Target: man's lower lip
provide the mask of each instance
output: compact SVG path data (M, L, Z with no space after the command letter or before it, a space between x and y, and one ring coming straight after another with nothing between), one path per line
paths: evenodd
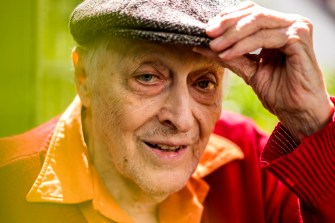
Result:
M186 149L187 148L182 148L175 151L166 151L154 148L151 148L153 151L155 153L161 157L164 157L172 159L177 157L183 154Z

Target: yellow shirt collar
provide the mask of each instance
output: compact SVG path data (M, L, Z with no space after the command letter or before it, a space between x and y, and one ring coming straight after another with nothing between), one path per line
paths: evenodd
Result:
M121 209L105 187L97 173L93 165L90 164L87 147L83 137L81 119L81 103L79 97L76 98L59 120L56 126L41 170L36 180L26 198L30 202L49 202L71 204L79 204L85 216L89 222L97 222L97 218L101 222L108 222L108 219L118 222L133 222L125 212ZM200 220L203 208L202 204L210 188L202 178L229 162L238 159L243 159L244 155L240 148L232 142L220 136L212 134L199 164L195 172L182 190L169 196L159 207L159 219L161 223L176 222L199 222Z

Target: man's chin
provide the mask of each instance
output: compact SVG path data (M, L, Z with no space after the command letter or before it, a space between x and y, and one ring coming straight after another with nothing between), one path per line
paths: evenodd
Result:
M181 190L185 187L187 179L186 181L177 183L178 182L173 182L173 184L170 183L172 182L166 182L168 183L164 184L161 182L155 185L152 184L145 188L142 187L142 189L145 193L151 197L157 202L161 202L171 195L172 194L177 192Z

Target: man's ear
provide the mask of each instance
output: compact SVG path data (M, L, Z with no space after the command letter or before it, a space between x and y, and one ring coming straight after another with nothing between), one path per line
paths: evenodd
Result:
M90 98L90 89L88 83L88 78L82 60L80 53L79 54L78 49L77 47L72 50L72 58L74 69L74 78L77 92L81 100L82 104L85 108L89 106L91 101Z

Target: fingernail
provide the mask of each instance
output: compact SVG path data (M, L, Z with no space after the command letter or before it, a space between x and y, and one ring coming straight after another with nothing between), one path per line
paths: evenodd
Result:
M222 37L217 37L219 38L213 39L210 43L210 47L213 48L219 47L222 41Z
M231 50L227 50L225 51L224 51L218 55L219 57L219 58L223 59L227 59L225 58L229 55L230 51Z

